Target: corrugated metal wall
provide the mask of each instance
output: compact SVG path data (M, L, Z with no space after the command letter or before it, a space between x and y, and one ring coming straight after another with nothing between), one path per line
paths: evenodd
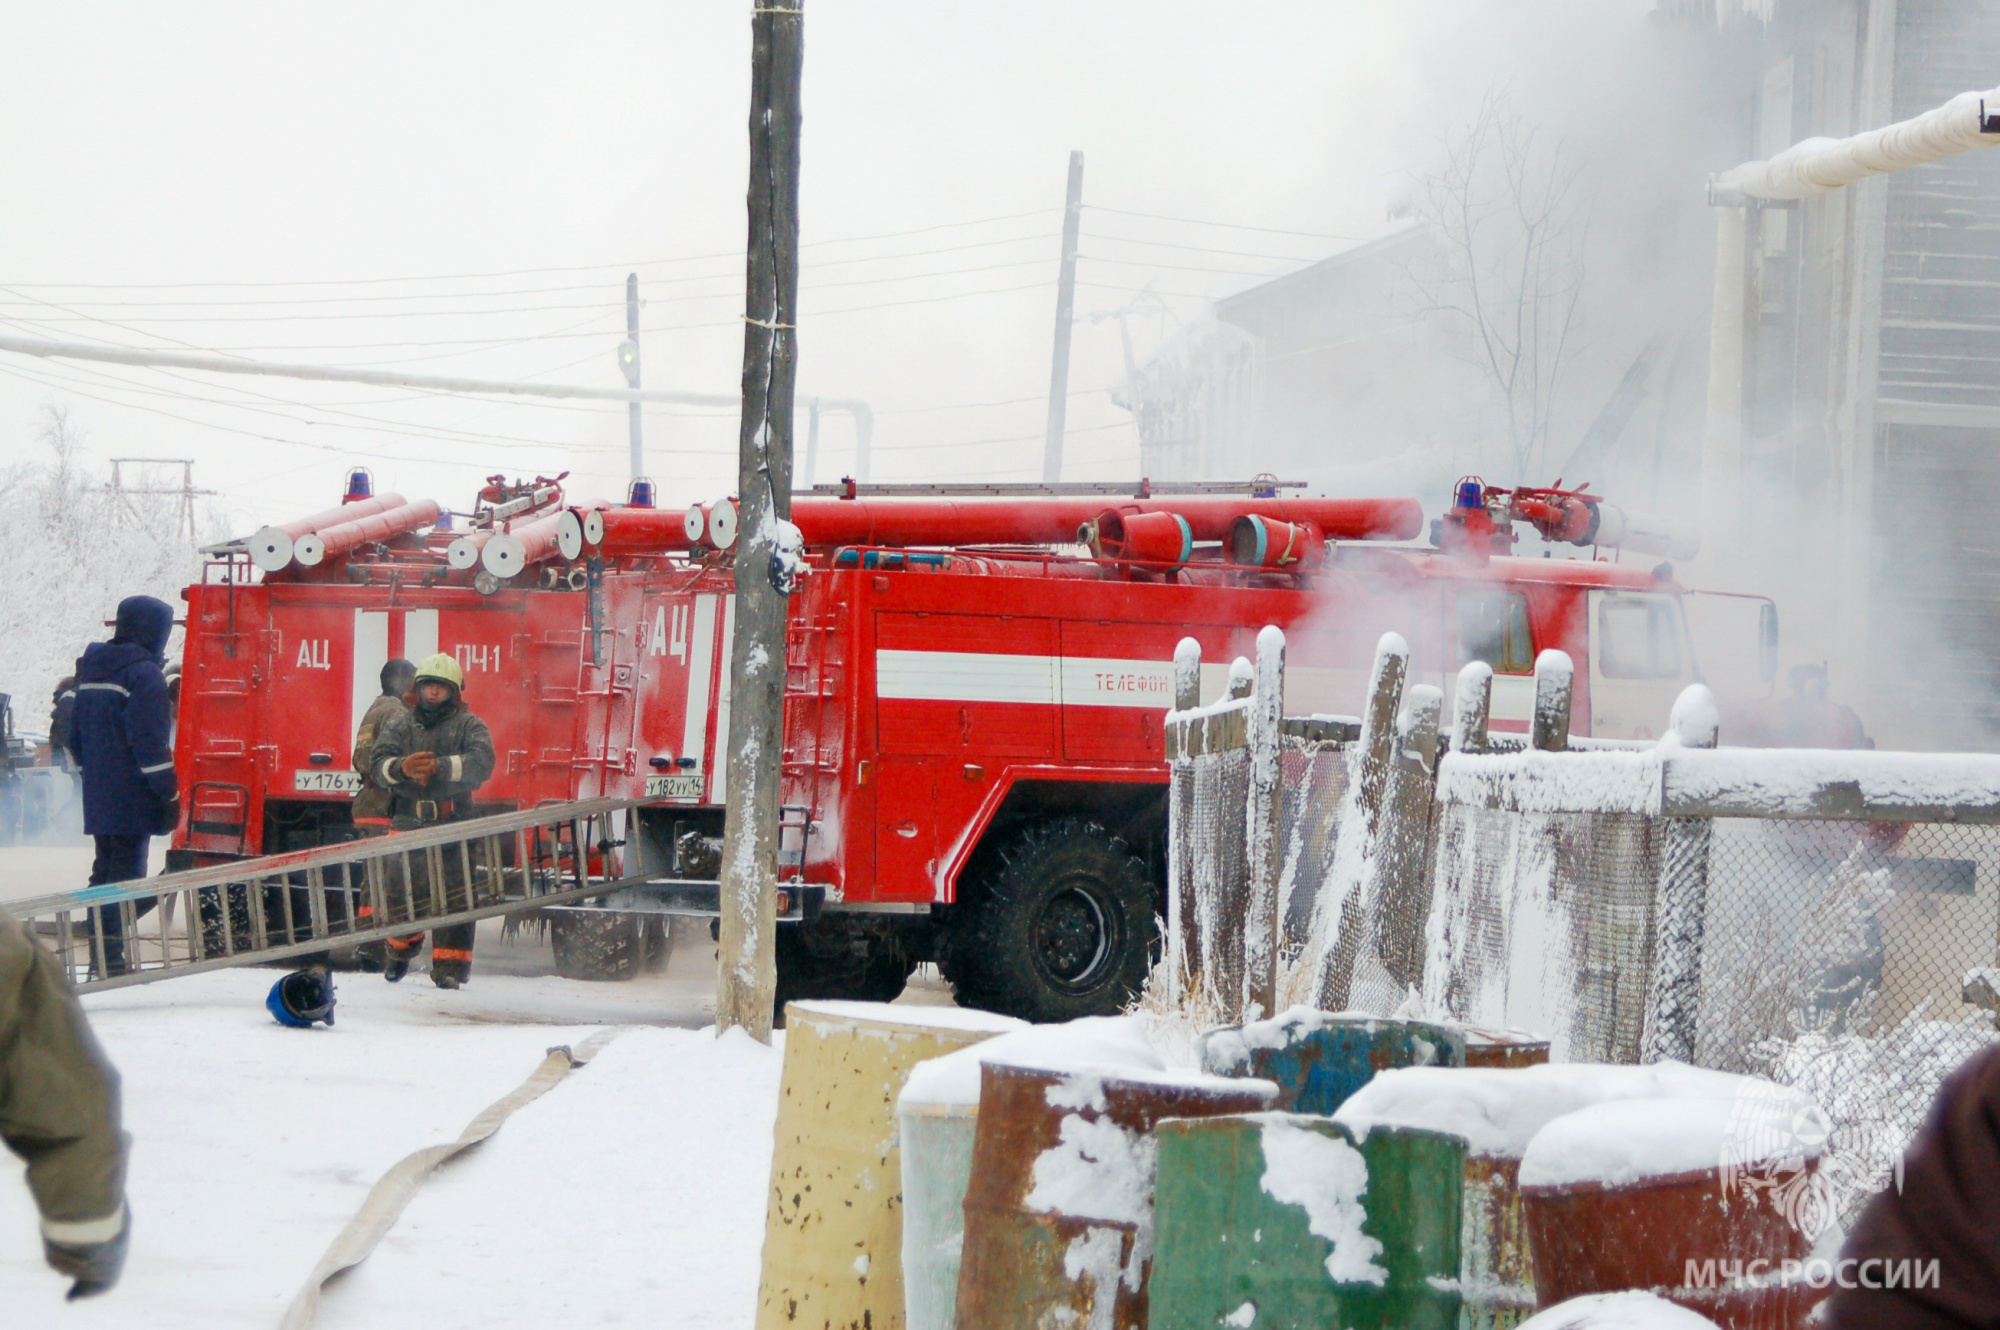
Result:
M1875 469L1874 576L1879 628L1900 635L1912 649L1876 651L1875 690L1897 702L1930 743L2000 744L2000 450L2000 431L1989 423L1945 424L1935 418L1923 424L1892 423L1880 426ZM2000 152L1976 152L1891 178L1881 311L1879 397L1885 401L1983 409L2000 422ZM2000 83L2000 0L1898 0L1892 116L1899 121L1941 104L1957 93Z

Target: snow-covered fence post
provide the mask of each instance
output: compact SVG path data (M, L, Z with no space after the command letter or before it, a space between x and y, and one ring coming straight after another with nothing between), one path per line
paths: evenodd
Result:
M1374 946L1386 970L1401 988L1421 982L1424 947L1424 925L1428 902L1428 866L1439 727L1444 697L1438 687L1416 684L1407 688L1407 701L1398 720L1395 751L1385 803L1385 827L1381 852L1374 861L1376 884L1367 884L1366 897L1380 901Z
M1459 673L1454 701L1454 717L1450 740L1451 751L1461 753L1482 753L1488 751L1492 674L1491 666L1481 660L1466 663Z
M1666 817L1661 819L1659 873L1654 903L1655 931L1653 965L1640 1058L1648 1064L1668 1059L1689 1062L1695 1057L1713 819L1709 817ZM1672 709L1665 745L1709 750L1717 746L1719 720L1715 699L1707 687L1695 683L1683 691Z
M1170 986L1169 999L1179 1000L1185 980L1201 970L1200 936L1196 923L1193 866L1190 839L1194 833L1195 793L1194 763L1185 745L1176 743L1177 733L1187 725L1169 718L1165 748L1170 764L1170 795L1168 854L1167 950L1166 983ZM1186 714L1199 708L1201 651L1199 641L1188 636L1177 644L1174 657L1174 712Z
M1255 683L1254 667L1248 659L1238 656L1231 664L1228 677L1227 695L1230 700L1239 700L1251 697Z
M1397 753L1396 732L1409 660L1409 645L1401 635L1390 631L1378 640L1349 797L1336 852L1336 873L1321 897L1315 929L1320 949L1313 1004L1321 1010L1336 1011L1346 1008L1365 917L1367 879L1380 850L1383 812L1391 767ZM1337 916L1326 918L1327 910L1338 910Z
M1533 749L1546 752L1562 752L1567 750L1570 729L1574 666L1567 652L1547 648L1538 654L1534 667L1535 691L1530 743Z
M1255 684L1248 721L1250 765L1245 827L1248 893L1245 905L1243 1019L1275 1014L1279 936L1279 882L1282 865L1280 842L1282 811L1281 788L1281 742L1285 635L1276 625L1267 625L1258 634Z
M1198 926L1202 934L1203 983L1209 999L1225 1011L1237 1006L1244 991L1244 926L1247 891L1247 847L1238 832L1238 800L1247 798L1247 788L1234 788L1229 768L1217 762L1212 771L1212 805L1201 812L1205 824L1201 833L1209 856L1208 871L1197 873ZM1249 659L1239 656L1230 663L1226 699L1248 705L1217 713L1204 721L1204 753L1218 754L1227 749L1243 750L1243 763L1248 764L1248 719L1256 673Z

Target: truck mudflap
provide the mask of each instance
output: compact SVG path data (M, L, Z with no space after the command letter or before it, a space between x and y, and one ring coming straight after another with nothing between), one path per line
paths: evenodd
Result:
M552 906L549 910L607 911L619 913L715 918L720 916L720 884L712 880L655 878L608 894L591 904ZM778 922L795 923L817 918L825 905L825 887L783 882L778 889Z

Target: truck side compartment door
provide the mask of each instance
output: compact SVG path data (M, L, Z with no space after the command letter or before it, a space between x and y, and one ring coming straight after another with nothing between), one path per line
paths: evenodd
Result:
M932 901L937 855L936 763L932 760L891 758L878 761L875 772L877 823L876 845L877 877L873 899L880 901Z

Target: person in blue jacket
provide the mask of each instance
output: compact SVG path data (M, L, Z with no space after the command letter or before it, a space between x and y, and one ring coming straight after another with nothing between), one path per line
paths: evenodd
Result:
M170 832L178 820L178 786L171 747L172 713L164 672L164 651L174 623L171 606L151 596L132 596L119 602L112 641L90 644L79 660L67 745L83 776L84 830L96 841L91 885L130 881L146 876L150 838ZM118 907L94 910L103 936L97 970L107 976L123 973L126 967L123 921ZM135 903L134 920L156 904L149 899Z

